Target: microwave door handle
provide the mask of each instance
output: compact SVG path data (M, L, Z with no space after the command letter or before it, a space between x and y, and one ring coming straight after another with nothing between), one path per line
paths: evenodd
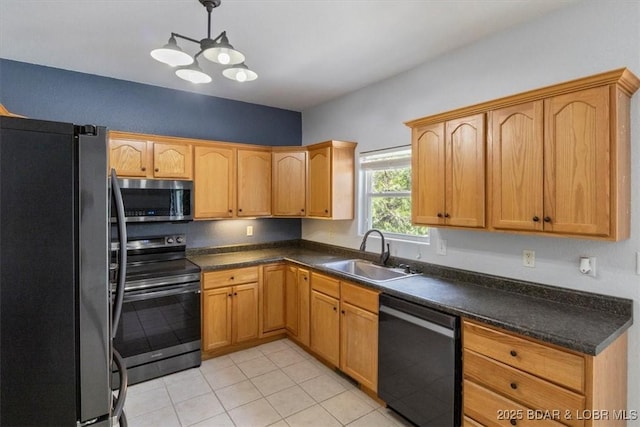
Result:
M127 233L125 221L124 206L121 191L118 182L115 169L111 169L111 182L112 194L115 199L118 235L120 249L118 252L118 262L119 266L118 271L116 293L112 310L112 337L115 336L120 318L121 314L126 275L127 259Z

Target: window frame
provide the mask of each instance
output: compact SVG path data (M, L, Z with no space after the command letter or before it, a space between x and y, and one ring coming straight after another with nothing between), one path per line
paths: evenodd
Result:
M402 145L379 150L366 151L359 154L360 200L360 208L358 213L359 221L359 234L364 235L372 226L372 205L371 201L376 197L408 197L411 201L411 189L399 192L373 193L372 188L372 181L371 176L374 171L397 169L405 167L411 168L411 145ZM424 226L426 229L426 235L422 236L400 233L385 230L381 230L386 238L393 240L406 241L426 244L430 244L430 232L429 227ZM377 155L384 156L385 154L390 155L398 153L400 157L388 159L362 161L364 159L373 157ZM408 155L402 156L400 153L408 151Z

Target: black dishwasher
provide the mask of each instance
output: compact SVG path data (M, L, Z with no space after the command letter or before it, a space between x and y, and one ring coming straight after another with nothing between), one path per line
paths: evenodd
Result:
M418 426L439 427L459 427L461 419L461 367L459 318L385 294L380 294L379 326L379 365L378 394L387 404L391 408Z

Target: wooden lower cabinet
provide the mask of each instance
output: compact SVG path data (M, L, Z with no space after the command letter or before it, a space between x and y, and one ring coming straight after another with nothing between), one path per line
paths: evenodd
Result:
M366 387L373 391L377 391L378 363L378 323L377 304L374 313L358 307L342 299L341 304L340 347L340 369ZM360 288L361 292L371 292L377 301L377 293ZM342 283L344 296L344 287L348 284Z
M259 308L258 304L259 298L258 273L256 268L252 268L212 272L203 274L202 320L202 342L203 351L207 352L231 345L257 339L259 335ZM230 287L228 283L248 281Z
M503 426L563 426L580 427L625 426L626 422L621 415L627 408L626 396L627 378L627 334L623 334L597 356L581 354L479 323L463 319L463 395L464 425Z
M343 282L321 274L311 273L310 320L310 346L311 350L371 391L377 391L378 363L378 292L347 282Z
M312 350L335 366L339 366L340 358L340 318L338 308L340 303L338 299L312 289L310 297L311 314L310 321L311 325L310 338L310 346Z
M286 268L284 264L264 265L261 287L261 299L262 317L261 330L263 334L276 331L282 331L286 325L285 298L285 276Z

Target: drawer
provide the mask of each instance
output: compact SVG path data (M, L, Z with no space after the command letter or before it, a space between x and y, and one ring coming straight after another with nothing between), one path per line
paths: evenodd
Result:
M469 350L464 350L463 356L464 372L465 377L515 401L520 402L530 408L550 411L558 410L563 414L569 413L576 414L585 409L585 397L541 379L493 360ZM567 419L562 421L572 426L580 427L584 425L584 420Z
M371 312L377 314L379 309L379 303L378 292L364 288L364 287L344 282L341 282L341 295L342 301Z
M325 294L340 299L340 281L323 275L312 272L311 275L311 285L312 289Z
M464 348L474 351L506 364L512 366L553 382L583 393L585 389L585 361L584 357L523 338L464 320L463 325L463 342Z
M258 280L258 267L247 267L245 268L207 272L203 274L203 288L208 289L220 287L229 286L246 283L257 282Z
M481 386L469 380L465 380L463 384L463 399L464 415L474 420L481 425L489 427L511 427L515 426L530 427L562 427L563 413L552 414L554 418L557 414L557 420L551 419L536 419L535 414L530 409Z

